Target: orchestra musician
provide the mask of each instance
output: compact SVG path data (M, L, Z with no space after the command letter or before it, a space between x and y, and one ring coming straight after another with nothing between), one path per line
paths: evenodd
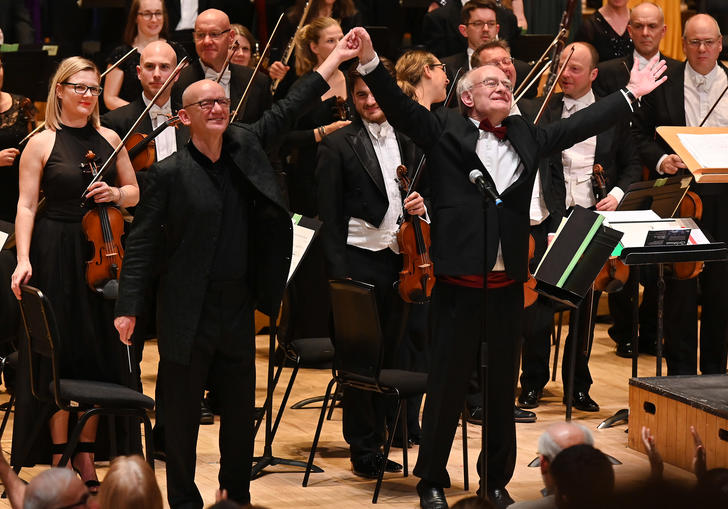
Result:
M523 302L522 282L526 279L528 246L529 206L539 157L566 148L629 116L637 99L663 82L664 63L654 62L642 71L634 69L629 86L567 119L538 129L519 116L510 116L512 84L501 70L489 64L470 71L457 85L466 116L444 107L432 113L405 96L380 64L367 32L357 27L346 39L354 46L359 45L360 72L390 123L413 139L426 152L433 200L431 254L437 277L432 296L432 334L434 362L429 373L420 452L414 474L422 478L417 487L422 508L447 507L443 488L450 486L446 466L471 370L462 367L475 362L481 338L482 286L487 281L489 292L487 315L489 364L488 379L488 496L498 508L513 503L506 489L515 465L515 429L513 411L515 374L513 368L518 349ZM503 208L488 207L488 251L485 261L482 200L477 188L468 181L468 173L476 167L503 198Z
M221 408L219 484L233 502L245 505L250 501L249 487L253 448L253 424L255 379L254 308L276 315L289 267L292 244L292 225L264 149L287 128L305 105L324 93L338 65L356 54L343 41L320 67L252 125L228 124L230 102L222 85L206 80L191 84L182 95L184 107L178 112L182 122L190 128L191 143L149 169L146 188L129 234L116 309L116 324L121 340L128 344L148 286L159 270L157 322L166 442L175 446L167 449L167 490L170 507L202 508L203 502L194 481L200 398L207 383L213 388ZM165 233L158 235L163 224Z
M101 93L98 70L92 62L79 57L71 57L62 61L51 82L45 115L46 129L30 139L20 160L20 181L16 223L17 266L11 278L11 285L17 299L21 298L20 284L30 284L42 290L53 306L62 343L59 352L60 377L121 383L135 387L127 366L127 353L115 338L113 323L113 304L88 287L84 270L87 253L81 222L88 209L80 206L81 196L90 179L78 169L90 149L103 162L120 142L116 133L99 125L98 97ZM69 413L36 401L31 394L27 370L18 370L16 417L14 422L12 464L22 466L47 461L42 438L31 444L30 428L37 419L49 419L54 466L59 460L67 442ZM86 195L90 202L127 207L137 204L139 193L134 172L123 148L107 175L90 187ZM92 417L84 428L72 464L89 485L98 486L94 464L94 455L98 417ZM141 450L137 433L137 443L119 448L128 452ZM28 353L21 341L20 362L26 365ZM45 209L38 211L39 194L42 190L45 198Z
M728 124L728 97L718 98L728 84L728 69L717 60L722 48L722 37L717 22L710 16L698 13L685 23L682 44L687 60L670 72L667 86L646 99L632 126L642 161L656 176L684 173L686 166L670 147L656 138L655 128L662 125L681 126L699 126L705 118L704 126L724 126ZM669 375L697 375L697 285L697 279L679 280L668 277L665 298L665 353ZM707 263L699 276L702 308L700 327L700 373L705 374L725 373L728 323L728 316L725 311L728 301L728 262L712 262ZM728 189L726 184L694 184L690 185L702 201L703 215L701 226L717 241L728 241ZM715 104L715 108L708 116L708 111Z

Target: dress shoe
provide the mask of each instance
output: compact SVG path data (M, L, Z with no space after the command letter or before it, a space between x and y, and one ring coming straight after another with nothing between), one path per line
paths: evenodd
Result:
M423 509L446 509L449 507L442 487L433 485L424 480L420 480L417 485L416 489L420 499L420 507Z
M210 409L205 405L204 398L201 402L200 424L205 425L214 424L214 415Z
M356 475L367 478L377 478L379 474L379 470L383 461L385 461L384 455L380 453L370 453L351 459L352 469L353 473ZM403 468L401 464L395 462L387 459L386 461L385 472L392 472L394 473L401 472Z
M631 358L633 355L633 349L631 341L626 341L617 344L616 353L617 356L625 358Z
M419 445L421 440L420 436L413 434L409 434L408 439L408 449L415 445ZM402 436L395 436L392 442L392 447L398 448L402 448Z
M488 498L497 509L503 509L515 502L510 496L508 492L505 488L497 488L495 489L489 489L487 493L488 494Z
M483 413L481 406L475 406L471 407L466 405L466 418L467 422L477 425L482 425Z
M573 407L583 411L591 412L595 412L599 411L599 407L597 403L591 398L587 392L583 391L579 391L574 393L573 402ZM564 398L564 404L567 402Z
M535 413L527 410L524 410L514 405L514 421L518 423L531 423L536 421L537 417Z
M522 390L518 398L518 407L528 409L535 408L539 406L539 400L542 394L542 391L537 389L522 389Z

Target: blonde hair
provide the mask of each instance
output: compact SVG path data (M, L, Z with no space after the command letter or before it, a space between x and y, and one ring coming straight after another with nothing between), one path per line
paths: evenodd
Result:
M311 43L318 43L319 38L322 31L330 27L339 25L338 21L329 17L323 17L316 19L310 23L304 26L297 32L295 37L296 51L296 73L299 77L312 70L316 65L318 61L317 57L310 48Z
M64 59L60 64L56 72L51 81L46 108L45 118L46 128L56 130L61 129L60 122L62 105L57 95L57 85L67 80L73 75L82 71L92 71L99 77L99 72L94 63L87 59L77 56ZM92 113L88 119L94 128L100 128L98 100Z
M411 98L417 100L415 87L421 80L424 74L424 68L438 63L437 59L432 53L422 50L411 50L402 55L397 61L395 66L397 83L402 91Z
M153 471L140 455L120 456L112 460L110 468L101 485L99 492L99 503L102 508L127 509L163 509L162 496Z

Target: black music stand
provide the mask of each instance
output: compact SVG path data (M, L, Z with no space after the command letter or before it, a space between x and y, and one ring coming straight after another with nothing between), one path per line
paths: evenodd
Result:
M262 409L265 414L265 437L263 454L253 458L253 465L251 471L251 480L260 476L265 468L269 466L283 465L300 467L306 469L307 463L303 461L280 458L273 455L272 446L274 435L272 428L273 418L272 414L273 394L275 388L274 371L277 328L276 324L278 313L270 315L269 330L269 351L266 398ZM293 221L295 225L294 230L293 249L291 266L286 283L290 282L300 262L306 254L314 238L317 234L322 224L320 221L294 214ZM320 467L312 465L312 472L324 472Z

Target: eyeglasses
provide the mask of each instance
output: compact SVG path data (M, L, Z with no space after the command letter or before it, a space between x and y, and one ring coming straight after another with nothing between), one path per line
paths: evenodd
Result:
M59 509L72 509L86 504L90 496L90 494L87 490L76 503L58 508Z
M504 86L511 93L513 89L513 85L510 80L500 80L493 78L487 78L482 81L473 84L470 88L474 88L477 86L481 85L489 89L496 89L499 84Z
M192 106L199 106L201 110L206 111L212 110L215 104L219 104L223 108L229 108L231 102L230 98L222 97L220 98L208 99L204 99L200 101L183 106L184 110Z
M490 21L486 22L482 21L476 21L472 22L466 23L467 26L472 26L478 29L482 29L486 24L488 28L493 28L497 25L497 21Z
M719 41L719 39L689 39L691 40L686 40L687 44L692 47L699 48L702 44L708 49L713 48Z
M202 41L208 36L213 40L219 40L224 34L228 33L232 29L227 29L223 31L202 32L194 31L193 34L194 39L198 41Z
M74 92L80 95L85 95L88 90L92 96L98 96L103 92L103 87L97 86L89 86L84 84L78 83L64 82L59 83L63 85L73 86Z
M153 17L160 18L160 20L163 16L163 12L161 10L159 11L144 11L138 12L138 14L137 15L148 21L152 19Z
M446 64L444 63L440 63L436 64L429 64L429 67L431 68L440 67L444 73L445 71L446 73Z
M515 61L513 57L504 57L500 59L486 61L481 64L484 65L492 65L496 66L501 65L506 66L511 64Z

